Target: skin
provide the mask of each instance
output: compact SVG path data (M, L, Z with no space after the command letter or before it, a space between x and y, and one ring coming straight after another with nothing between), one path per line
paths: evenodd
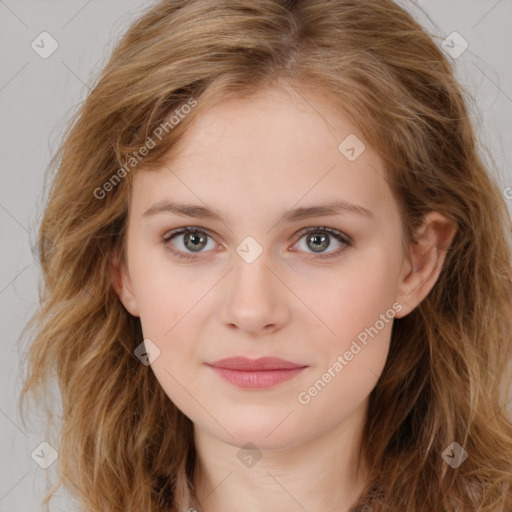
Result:
M193 423L198 460L193 480L202 512L233 510L347 511L365 486L369 458L356 459L370 394L385 366L393 322L389 321L308 404L298 402L298 394L309 389L350 347L355 338L398 301L401 309L394 317L406 316L426 297L438 278L447 248L456 230L441 213L430 212L418 234L421 240L406 251L401 245L401 218L387 183L382 160L364 140L367 149L354 161L349 161L337 147L350 134L359 134L344 117L336 114L323 96L299 94L287 87L275 87L246 99L232 98L216 105L199 117L179 145L180 150L159 169L135 173L129 210L125 266L118 258L114 264L113 285L126 310L140 319L145 339L149 339L161 350L151 367L167 395ZM204 363L236 355L251 357L274 356L309 366L291 380L265 390L240 389L223 380ZM285 210L343 199L373 211L369 218L350 212L289 222L280 219ZM163 199L215 208L226 217L226 222L164 213L143 217L144 212ZM316 252L314 242L299 232L302 228L326 226L352 238L353 244L336 256L321 259L318 255L334 253L345 245L329 235L330 245ZM161 238L172 230L186 226L201 228L209 237L196 251L182 233L166 245L197 258L190 260L171 255ZM256 260L248 264L235 250L250 235L264 250ZM237 454L250 441L259 460L249 468Z

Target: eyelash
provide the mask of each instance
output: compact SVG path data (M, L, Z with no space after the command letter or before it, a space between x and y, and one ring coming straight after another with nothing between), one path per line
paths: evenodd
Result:
M326 233L345 245L342 248L330 253L313 256L316 259L323 259L335 257L341 255L347 248L352 246L352 241L349 237L338 231L324 226L320 226L316 227L306 228L299 232L300 237L298 241L299 241L306 235L313 233ZM190 253L184 253L175 249L171 249L170 245L170 241L178 235L190 232L198 232L206 234L208 237L212 238L208 231L198 227L189 226L185 227L182 227L167 233L162 237L162 242L168 251L172 254L180 258L190 260L197 259L199 255L194 255Z

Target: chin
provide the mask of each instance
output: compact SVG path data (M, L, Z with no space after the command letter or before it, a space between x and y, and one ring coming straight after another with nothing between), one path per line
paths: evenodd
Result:
M261 450L280 450L290 448L300 443L304 435L303 431L297 432L292 424L284 425L288 420L283 421L283 417L273 418L263 422L261 420L253 422L246 416L243 423L230 422L227 428L231 436L221 428L216 427L214 435L226 443L239 448L244 448L248 443L252 443L256 447Z

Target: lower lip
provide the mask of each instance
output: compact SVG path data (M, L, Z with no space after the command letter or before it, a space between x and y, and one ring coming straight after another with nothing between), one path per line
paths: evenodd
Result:
M227 369L215 367L211 367L220 377L239 387L249 389L258 389L269 388L291 379L297 375L302 371L306 369L306 367L276 370L248 371Z

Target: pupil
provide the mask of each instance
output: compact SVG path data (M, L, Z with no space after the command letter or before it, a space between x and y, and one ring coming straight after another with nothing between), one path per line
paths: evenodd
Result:
M197 233L190 233L186 238L185 244L186 244L189 249L198 248L200 248L204 247L205 243L205 237L200 235ZM193 244L189 247L189 241Z
M310 236L310 241L313 241L313 246L314 250L320 252L325 249L329 246L329 242L327 240L327 235L314 235Z

